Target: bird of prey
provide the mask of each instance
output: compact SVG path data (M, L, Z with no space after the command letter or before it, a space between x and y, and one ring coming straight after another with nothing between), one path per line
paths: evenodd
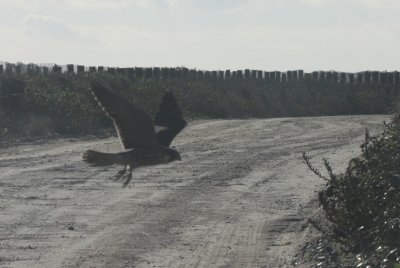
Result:
M92 82L90 89L98 103L113 121L119 137L122 147L125 151L117 153L104 153L91 150L85 151L82 157L84 161L94 166L125 165L124 169L119 171L114 177L114 179L126 178L123 187L126 187L132 178L132 170L137 167L154 165L166 163L181 159L179 152L169 147L174 138L187 124L183 118L180 109L174 96L171 92L167 92L163 98L158 111L153 122L149 116L135 105L110 90L98 82Z

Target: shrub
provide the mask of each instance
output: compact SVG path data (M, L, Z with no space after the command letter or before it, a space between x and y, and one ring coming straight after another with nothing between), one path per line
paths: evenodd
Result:
M303 157L309 167L315 174L328 180L326 189L320 192L319 197L320 202L326 214L327 219L333 223L333 229L334 239L346 246L348 250L355 254L357 258L355 266L360 267L393 267L400 261L400 152L400 116L396 115L390 124L385 124L383 134L376 136L371 136L366 131L365 142L361 145L362 151L361 155L351 160L345 174L334 174L329 164L325 159L325 164L329 175L326 179L312 166L308 157L304 153Z

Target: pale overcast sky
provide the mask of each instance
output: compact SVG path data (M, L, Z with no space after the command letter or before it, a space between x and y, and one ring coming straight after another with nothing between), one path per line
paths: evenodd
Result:
M244 69L279 70L302 69L307 71L318 70L357 71L370 69L379 70L400 70L400 0L128 0L0 0L0 61L44 63L96 65L125 67L130 66L168 66L172 67L181 66L202 69Z

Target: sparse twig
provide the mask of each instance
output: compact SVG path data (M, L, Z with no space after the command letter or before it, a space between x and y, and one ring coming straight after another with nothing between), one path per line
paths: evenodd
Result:
M326 168L331 179L335 177L335 175L333 173L332 168L329 163L327 159L324 158L323 161Z
M327 181L329 181L329 179L321 174L319 170L312 165L310 161L311 159L307 156L305 152L302 153L303 159L305 162L307 166L314 174L323 179ZM329 173L329 170L328 171Z

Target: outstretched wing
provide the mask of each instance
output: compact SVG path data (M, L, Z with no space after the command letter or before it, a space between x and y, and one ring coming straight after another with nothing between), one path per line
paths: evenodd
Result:
M123 148L126 149L139 148L149 150L160 150L160 146L155 131L154 125L149 116L143 111L135 106L134 104L130 103L124 98L114 93L98 82L92 82L91 86L91 90L97 101L102 108L113 121L115 126Z
M154 120L154 124L162 128L157 129L156 135L161 145L165 146L169 146L176 135L187 125L186 121L182 117L181 112L177 102L174 96L171 92L167 92L164 96L160 105L159 110L156 115Z

